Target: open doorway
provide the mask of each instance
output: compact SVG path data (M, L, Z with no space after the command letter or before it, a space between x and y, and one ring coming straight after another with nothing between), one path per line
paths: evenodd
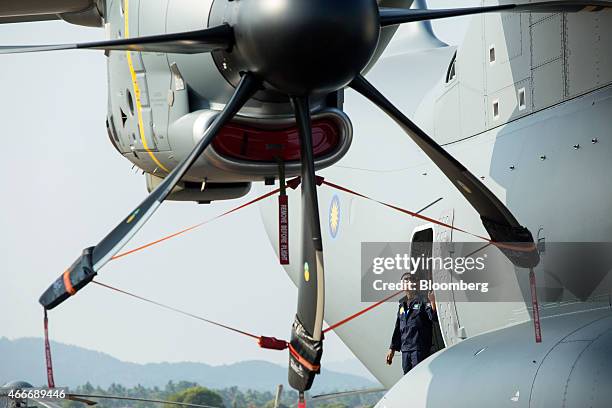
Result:
M417 258L421 257L425 260L433 256L433 239L434 235L433 228L430 227L415 231L412 238L411 251L410 258ZM432 354L444 348L445 346L438 318L438 322L434 322L433 326L431 354ZM415 273L418 280L433 280L432 262L422 262ZM427 299L427 291L419 294L425 299Z

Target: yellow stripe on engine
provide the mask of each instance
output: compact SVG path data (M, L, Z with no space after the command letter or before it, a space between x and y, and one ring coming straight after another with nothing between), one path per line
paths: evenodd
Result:
M138 84L137 77L133 64L130 51L126 51L127 60L134 90L134 96L137 112L139 132L143 147L159 168L169 173L169 170L160 163L148 146L145 136L142 114L142 108L140 96L140 89ZM124 0L124 38L130 38L129 29L129 0Z

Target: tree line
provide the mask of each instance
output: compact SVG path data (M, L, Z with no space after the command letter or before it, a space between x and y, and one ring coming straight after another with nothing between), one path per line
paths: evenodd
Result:
M274 408L275 390L266 391L244 390L234 387L213 390L188 381L182 381L176 382L170 381L162 388L156 386L151 388L140 385L129 388L125 387L120 384L112 384L106 389L88 383L70 390L70 392L78 394L89 394L163 400L205 405L221 408ZM354 395L318 402L309 402L309 408L371 408L382 396L381 392L374 394ZM178 408L174 405L161 405L148 402L99 399L96 408ZM297 403L297 392L285 389L282 395L279 408L295 408ZM64 408L86 408L84 404L79 402L66 400L62 404Z

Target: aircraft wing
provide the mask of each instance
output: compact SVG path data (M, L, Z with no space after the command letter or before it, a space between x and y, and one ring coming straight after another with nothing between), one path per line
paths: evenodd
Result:
M98 27L102 25L102 1L98 0L2 0L0 3L0 24L53 20L64 20L71 23L81 25Z

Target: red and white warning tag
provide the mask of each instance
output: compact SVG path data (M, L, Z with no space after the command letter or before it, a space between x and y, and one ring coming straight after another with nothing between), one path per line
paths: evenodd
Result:
M279 220L279 259L281 265L285 265L289 264L289 223L288 219L289 215L288 208L288 195L282 194L278 196L279 208L278 212Z
M541 328L539 310L539 306L537 296L536 284L535 273L531 267L529 277L532 302L533 314L535 337L536 343L541 343L542 339L541 332Z

